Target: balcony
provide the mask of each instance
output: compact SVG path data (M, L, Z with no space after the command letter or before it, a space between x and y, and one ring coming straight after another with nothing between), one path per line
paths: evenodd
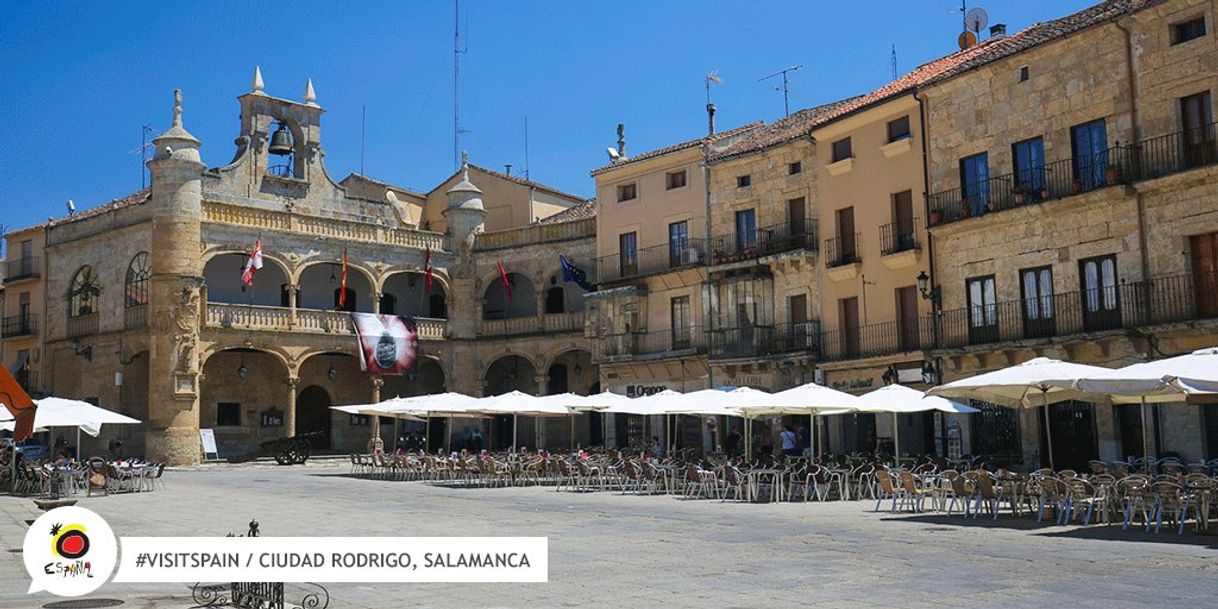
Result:
M857 277L861 264L861 258L858 251L860 233L855 233L826 239L823 252L827 273L832 281L843 281Z
M920 246L916 229L918 225L918 218L914 217L907 221L885 224L880 226L881 260L886 267L894 270L915 265L919 260Z
M6 283L10 283L29 278L36 278L40 276L39 262L36 258L28 257L24 257L4 262L4 274L3 279Z
M7 338L11 338L36 335L38 326L36 314L27 314L7 316L0 320L0 336Z
M670 329L647 332L639 332L602 336L596 342L594 360L598 362L633 359L637 358L658 359L702 354L706 352L706 340L704 327L693 326L687 329Z
M756 259L761 257L799 250L816 251L818 244L818 232L815 220L808 220L802 223L783 223L757 229L756 234L750 239L743 239L735 233L722 235L712 238L710 247L711 263L717 265Z
M819 352L820 331L818 322L810 321L796 324L784 324L746 328L724 328L711 331L709 355L710 359L727 359L757 357L790 353L802 353L815 354Z
M68 318L66 326L67 330L66 338L73 338L96 334L98 331L99 314L95 312L80 315Z
M1114 146L1103 153L1085 157L1073 157L1029 169L929 195L930 226L937 226L1026 205L1073 196L1102 188L1152 179L1218 163L1218 139L1215 135L1215 124L1203 128L1184 130L1140 141L1128 146Z
M480 320L478 330L479 336L504 336L547 333L554 333L578 331L582 333L584 326L584 310L564 313L554 313L537 316L528 316L503 319Z
M129 330L134 329L138 329L147 327L147 314L148 305L144 305L127 306L124 311L124 328Z
M821 361L837 361L891 355L934 348L934 330L932 318L922 317L906 323L893 321L868 324L850 329L825 331L820 335Z
M680 244L672 243L635 250L634 256L624 256L617 254L602 257L597 260L598 270L598 277L602 283L631 279L693 267L704 266L706 262L707 245L704 239L686 239Z
M208 302L206 308L205 327L257 331L290 332L313 334L330 334L355 335L350 313L296 308L294 321L291 308ZM439 340L444 338L448 320L425 318L414 318L420 340Z

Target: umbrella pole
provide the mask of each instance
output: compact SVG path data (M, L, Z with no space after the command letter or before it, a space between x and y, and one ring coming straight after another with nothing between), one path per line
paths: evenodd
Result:
M445 451L451 453L451 437L452 417L451 415L447 417L446 426Z
M430 448L430 421L431 415L428 411L425 426L424 453L430 453L429 446Z
M898 467L900 466L900 456L901 454L899 448L899 421L897 412L892 412L893 424L894 452Z
M513 413L513 423L512 446L512 453L515 454L516 453L518 424L518 415Z
M809 455L810 461L814 461L815 453L815 415L811 413L809 415L809 443L810 441Z
M570 426L570 441L571 449L575 449L575 413L569 414Z
M75 452L76 460L78 461L80 460L80 456L81 438L79 425L76 429L76 437Z
M1150 456L1148 436L1147 411L1145 396L1142 396L1140 409L1142 436L1144 463L1148 463ZM1149 473L1149 467L1147 467L1147 472Z
M1053 454L1053 447L1050 420L1048 409L1047 396L1047 390L1042 388L1042 405L1044 413L1044 419L1049 457L1050 469L1056 471Z

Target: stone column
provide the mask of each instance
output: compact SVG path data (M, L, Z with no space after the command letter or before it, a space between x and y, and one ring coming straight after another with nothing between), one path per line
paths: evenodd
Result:
M289 283L286 287L288 294L288 301L290 312L289 322L291 327L295 327L298 322L298 300L299 284L293 284Z
M373 414L370 418L370 423L372 427L371 437L368 444L368 450L373 453L382 452L384 444L380 434L380 417ZM375 404L380 402L380 393L384 383L383 377L379 376L374 376L371 380L372 384L371 403Z
M534 324L536 329L540 330L544 330L544 322L543 318L545 309L545 294L547 288L544 283L544 279L539 277L534 282L537 292L535 296L536 300L536 313L534 317Z
M187 132L182 125L181 92L175 91L172 127L154 140L154 156L148 163L152 177L151 197L148 204L152 218L151 271L148 306L152 325L149 346L148 418L146 448L148 459L177 465L198 463L201 459L199 396L199 370L197 349L201 314L200 291L203 282L200 256L201 176L205 166L198 153L199 141Z
M380 312L382 293L381 291L373 291L371 295L372 299L371 305L372 313L379 314Z
M300 380L298 376L291 376L286 380L287 390L287 405L285 409L284 420L284 436L290 437L296 435L295 429L296 421L296 410L297 390Z

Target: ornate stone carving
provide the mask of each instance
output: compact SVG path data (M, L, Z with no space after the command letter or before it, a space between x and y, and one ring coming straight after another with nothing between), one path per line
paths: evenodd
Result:
M199 321L199 281L195 280L181 286L172 305L166 309L162 309L155 322L156 329L162 332L171 333L174 339L174 371L180 373L190 373L196 371L196 362L197 332Z

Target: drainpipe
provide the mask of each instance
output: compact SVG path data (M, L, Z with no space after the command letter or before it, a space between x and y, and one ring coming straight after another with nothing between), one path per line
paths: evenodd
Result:
M704 239L705 259L704 266L707 272L706 278L703 282L704 290L703 300L705 345L707 352L708 388L715 388L713 369L710 363L710 354L712 350L713 335L711 325L711 321L713 316L711 298L712 290L709 276L711 237L711 169L709 159L710 145L709 139L703 149L704 203Z
M1123 33L1124 37L1127 93L1129 97L1129 109L1133 134L1133 140L1135 144L1141 141L1141 127L1137 91L1137 78L1134 62L1132 32L1119 21L1114 21L1114 26ZM1149 254L1147 248L1144 202L1140 190L1135 188L1135 198L1137 210L1137 221L1142 281L1149 281ZM1136 151L1137 147L1131 148Z
M926 232L927 252L929 271L929 289L933 291L938 288L934 251L933 235L929 229L929 189L930 185L929 168L930 164L928 140L929 127L926 106L926 100L920 91L915 91L913 95L919 106L919 125L922 154L924 215L927 228ZM939 348L941 344L940 333L940 319L942 293L940 289L938 299L931 299L933 330L933 339L935 348ZM942 384L942 367L941 358L935 357L934 364L938 381Z

